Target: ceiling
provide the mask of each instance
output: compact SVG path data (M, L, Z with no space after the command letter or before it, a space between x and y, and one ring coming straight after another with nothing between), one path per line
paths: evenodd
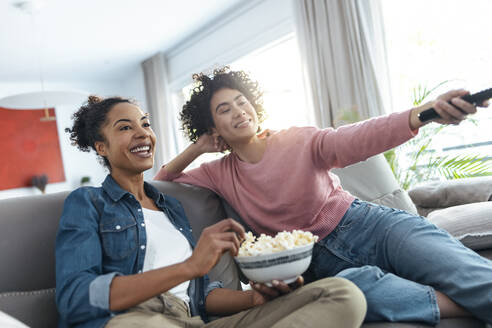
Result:
M175 46L201 28L219 19L221 15L239 6L242 0L45 0L0 0L0 82L16 82L39 81L41 68L45 81L49 82L118 80L123 78L135 70L141 62L159 51L165 51Z

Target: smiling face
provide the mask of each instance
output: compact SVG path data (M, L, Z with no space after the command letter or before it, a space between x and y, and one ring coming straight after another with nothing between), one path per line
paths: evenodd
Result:
M130 174L139 174L153 166L156 137L150 126L148 115L143 112L138 106L126 102L116 104L107 114L105 123L101 129L101 132L105 139L105 142L98 141L94 144L99 155L106 157L111 166L111 175L117 175L121 173L126 175Z
M210 101L210 108L215 127L212 129L214 134L220 135L231 147L235 143L243 141L247 141L256 135L258 128L258 117L255 109L244 95L239 91L234 89L224 88L215 92Z

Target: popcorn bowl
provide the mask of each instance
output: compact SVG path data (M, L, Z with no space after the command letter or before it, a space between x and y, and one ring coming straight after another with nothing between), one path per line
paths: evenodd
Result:
M250 280L255 282L268 284L273 280L283 281L288 284L295 281L300 275L306 271L310 264L312 255L312 251L314 242L306 245L300 246L290 249L277 252L252 256L238 256L234 258L237 264L246 277Z

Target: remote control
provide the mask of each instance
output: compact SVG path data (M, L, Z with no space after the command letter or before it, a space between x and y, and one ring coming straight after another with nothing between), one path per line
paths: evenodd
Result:
M466 101L475 105L479 104L488 99L492 98L492 88L487 89L474 94L469 94L462 97L461 98ZM421 122L425 122L432 119L440 117L434 109L435 108L430 108L419 113L418 117Z

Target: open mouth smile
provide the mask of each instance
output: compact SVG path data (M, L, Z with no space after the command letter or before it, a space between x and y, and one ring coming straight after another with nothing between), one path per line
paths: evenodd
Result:
M240 128L247 127L252 120L250 119L246 120L240 122L233 127L235 128Z
M151 146L149 145L138 145L130 149L130 152L135 155L142 158L147 158L152 156Z

